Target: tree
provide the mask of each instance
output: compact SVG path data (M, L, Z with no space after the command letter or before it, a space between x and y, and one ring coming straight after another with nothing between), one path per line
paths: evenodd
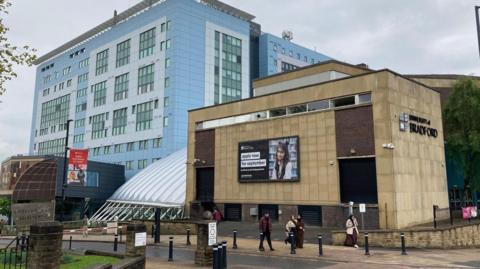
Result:
M24 65L31 66L36 59L36 55L35 54L36 50L27 46L21 46L21 47L10 44L5 34L10 30L4 23L3 18L0 17L0 97L6 90L6 82L11 80L17 77L17 73L13 70L15 65ZM0 15L8 14L7 8L11 6L11 3L6 0L0 0Z
M465 189L469 189L472 191L480 191L480 88L476 85L476 81L471 78L463 78L455 82L452 94L451 94L444 109L444 124L449 155L457 166L462 172L464 177Z
M7 218L10 214L11 210L11 203L9 199L4 198L0 198L0 215L7 216Z

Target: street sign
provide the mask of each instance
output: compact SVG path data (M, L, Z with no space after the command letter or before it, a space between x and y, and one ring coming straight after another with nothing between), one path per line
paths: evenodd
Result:
M141 232L143 233L135 233L135 242L134 246L137 247L142 246L146 246L146 240L147 242L146 236L146 232Z
M363 204L359 204L359 209L360 213L365 213L366 211L366 204L362 203Z
M210 246L216 244L217 234L217 227L216 222L210 222L208 225L208 245Z

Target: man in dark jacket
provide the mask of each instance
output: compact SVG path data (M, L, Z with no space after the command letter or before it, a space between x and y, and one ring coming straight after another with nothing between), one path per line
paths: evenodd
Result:
M260 239L259 251L264 251L263 242L266 236L267 242L269 246L271 251L274 251L271 241L271 236L272 224L268 213L265 213L263 217L259 221Z

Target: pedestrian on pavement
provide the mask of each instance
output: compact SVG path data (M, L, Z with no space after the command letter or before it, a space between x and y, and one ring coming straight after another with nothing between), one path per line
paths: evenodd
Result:
M86 214L85 213L83 220L83 230L82 237L88 237L88 218Z
M215 208L213 212L213 218L216 222L218 226L218 223L222 220L222 216L220 210L219 212L218 208Z
M347 220L346 223L346 235L345 246L352 246L356 248L358 248L357 242L358 230L358 223L356 219L353 215L350 215Z
M293 233L294 240L296 236L296 220L294 216L292 215L288 221L285 226L285 229L286 239L284 240L285 244L290 243L290 244L294 244L294 242L290 236L290 233Z
M296 244L297 248L303 248L304 237L305 227L305 223L304 223L302 218L301 215L299 215L297 216L296 227L297 233L296 240Z
M272 248L271 237L272 225L271 221L269 217L269 213L265 213L263 217L260 219L259 224L259 229L261 234L260 239L259 249L260 251L264 251L265 250L263 244L264 239L266 238L268 244L271 251L274 251L273 246Z

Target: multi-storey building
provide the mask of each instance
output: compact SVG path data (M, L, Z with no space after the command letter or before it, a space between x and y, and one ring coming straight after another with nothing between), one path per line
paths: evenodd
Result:
M215 0L145 0L103 23L38 59L30 148L31 154L61 154L65 148L64 141L67 120L72 119L69 147L90 149L89 159L125 165L127 179L156 160L187 145L187 110L232 101L250 97L251 78L257 78L264 62L258 54L263 41L259 25L253 22L254 16ZM326 57L318 53L315 62ZM310 51L308 62L314 52ZM298 50L300 46L292 44Z

